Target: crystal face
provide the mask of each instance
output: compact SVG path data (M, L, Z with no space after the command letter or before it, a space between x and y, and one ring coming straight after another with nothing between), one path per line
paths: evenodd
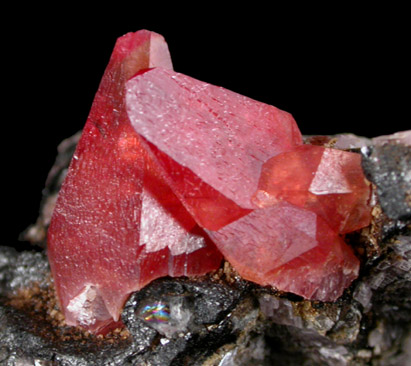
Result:
M264 286L268 285L312 299L330 301L337 299L358 274L359 261L340 235L368 225L371 216L368 202L370 191L361 170L358 154L302 144L302 136L292 116L274 107L173 71L167 45L160 35L144 30L119 37L98 90L89 116L59 195L48 233L48 255L57 293L67 324L80 326L94 333L105 333L121 324L119 318L123 305L130 294L162 276L197 276L218 269L224 256L244 278ZM152 302L141 309L141 319L160 328L164 334L172 334L183 320L177 316L180 305Z
M301 207L306 208L316 213L328 222L331 228L340 233L348 233L369 225L371 218L371 212L369 204L370 196L370 190L361 168L361 158L359 154L311 145L303 145L291 151L280 154L268 160L263 166L257 191L252 200L260 207L266 207L284 200Z
M227 260L234 266L242 277L262 285L270 285L282 290L292 292L307 298L325 301L332 301L338 298L346 287L358 276L359 262L352 251L334 231L319 217L313 212L290 204L286 202L281 202L267 208L255 210L251 213L215 232L208 232Z
M303 143L302 138L295 121L291 115L274 107L251 99L220 87L208 84L166 69L156 68L139 75L128 82L126 97L130 122L137 132L155 146L154 153L170 180L170 185L199 224L210 230L216 230L246 214L256 206L251 201L252 194L256 191L262 164L269 158Z

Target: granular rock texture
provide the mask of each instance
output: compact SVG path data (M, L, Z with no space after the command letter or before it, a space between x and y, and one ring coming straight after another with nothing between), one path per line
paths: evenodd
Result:
M45 256L35 252L17 253L10 248L0 247L0 263L8 264L0 267L0 277L14 283L3 287L0 305L0 361L12 366L14 362L25 362L29 365L42 363L53 365L163 365L197 364L198 359L203 360L209 356L221 345L234 339L241 329L235 329L233 319L230 315L245 298L248 285L242 281L229 284L213 278L191 280L183 279L179 280L165 279L158 280L129 299L122 316L128 330L117 330L104 337L97 337L78 329L63 325L58 307L51 297L52 288L49 279L49 271L43 271L48 266ZM165 304L168 310L165 318L147 317L144 308L149 305L158 307L159 302Z
M411 220L411 144L407 145L401 143L395 144L391 142L378 146L366 147L361 150L364 156L363 163L364 170L369 180L376 184L380 203L384 211L390 218L398 220Z

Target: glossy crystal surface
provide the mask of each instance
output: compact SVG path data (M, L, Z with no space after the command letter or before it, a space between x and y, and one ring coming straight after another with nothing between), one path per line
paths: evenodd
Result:
M346 243L328 226L324 220L313 212L293 205L286 202L281 202L268 208L258 209L217 231L209 232L210 236L214 241L225 257L236 269L242 277L264 286L269 285L281 290L291 292L310 299L325 301L332 301L337 299L348 285L357 277L360 263Z
M355 153L317 146L305 145L296 148L292 151L282 153L268 160L263 166L257 192L252 200L260 207L266 207L285 200L295 205L311 210L325 219L332 229L340 233L346 233L354 231L369 225L371 219L370 200L370 188L364 176L361 166L361 156Z
M157 159L169 177L169 182L175 192L196 220L207 229L216 230L246 214L256 206L251 201L251 196L257 189L261 166L267 159L280 153L289 150L302 143L302 138L296 123L291 115L274 107L251 99L218 86L211 85L171 70L156 68L136 76L127 83L127 110L132 125L136 131L156 147L153 151Z

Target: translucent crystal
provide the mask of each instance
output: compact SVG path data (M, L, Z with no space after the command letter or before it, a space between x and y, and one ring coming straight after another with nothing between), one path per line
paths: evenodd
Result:
M160 35L146 31L126 34L118 40L104 75L57 201L48 233L48 255L61 307L68 325L79 325L93 332L105 333L117 324L122 307L130 293L139 289L156 278L164 276L199 275L219 267L221 260L221 255L195 222L163 179L157 166L146 153L140 137L130 125L125 109L124 96L124 84L126 80L142 69L155 66L171 67L171 61L166 43Z
M127 82L127 111L132 125L137 132L149 141L152 152L167 175L170 186L199 224L207 229L216 230L246 214L256 206L250 201L252 194L256 191L262 165L267 159L284 151L289 150L302 143L301 135L295 122L291 115L274 107L251 99L220 87L215 86L163 68L157 68L138 75Z
M333 149L310 145L302 145L291 151L282 153L268 160L263 166L257 192L255 194L253 200L259 207L266 207L284 200L300 207L306 208L316 213L328 222L331 228L340 233L345 233L354 231L369 225L371 219L370 200L370 187L365 178L361 168L361 158L359 154Z
M306 298L327 301L333 301L339 297L347 286L357 277L360 263L346 243L328 226L324 220L313 212L290 204L286 202L281 202L267 208L255 210L249 214L217 231L209 231L210 236L226 258L236 269L242 277L264 286L271 285L282 291L288 291L302 296Z

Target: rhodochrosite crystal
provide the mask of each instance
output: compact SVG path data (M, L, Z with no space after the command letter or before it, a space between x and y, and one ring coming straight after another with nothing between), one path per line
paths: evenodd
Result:
M281 202L276 205L263 209L258 209L236 221L215 232L210 232L210 235L224 255L237 270L242 277L263 285L270 285L282 290L292 292L306 298L327 301L331 301L337 299L348 285L358 276L359 262L350 249L337 234L332 231L325 222L313 212L298 207L285 202Z
M370 217L366 213L369 190L362 174L358 155L314 146L303 146L300 134L292 117L287 113L226 90L159 67L141 74L127 82L127 109L132 127L150 142L147 146L168 177L169 184L199 224L205 228L224 256L243 277L263 285L272 285L284 291L290 291L308 298L334 301L358 274L359 262L337 233L352 231L367 225ZM270 197L272 190L262 191L261 185L274 186L277 178L282 181L282 189L291 191L289 201L311 211L281 202L288 196ZM313 200L307 196L308 187L320 197ZM282 172L269 164L277 159ZM329 216L331 227L318 215ZM275 205L258 211L254 203L262 207ZM257 200L263 192L266 201ZM225 207L221 196L229 202ZM238 212L233 204L244 209ZM362 217L362 222L355 221Z
M67 324L82 326L90 331L103 333L116 325L123 305L130 293L139 289L154 279L163 276L200 275L220 266L221 255L197 225L162 178L156 166L142 148L139 137L130 125L125 109L124 96L124 82L140 70L155 66L171 67L171 61L166 43L160 35L146 31L140 31L134 34L130 33L118 39L97 93L88 119L64 183L61 189L48 233L48 254L58 296Z
M96 95L92 108L57 201L48 234L48 253L58 297L68 325L80 325L93 333L104 333L119 325L119 315L128 296L158 277L201 275L219 268L223 255L245 279L301 295L306 298L328 301L336 300L358 274L359 262L340 235L368 225L370 218L368 203L369 189L361 170L359 155L302 144L302 136L292 116L288 113L220 87L214 86L173 71L167 45L160 35L145 30L119 37Z
M223 88L208 84L170 70L156 68L137 76L127 83L127 98L128 113L132 126L144 137L157 148L152 149L158 161L170 178L170 185L200 225L211 230L216 230L246 214L256 206L251 202L252 195L257 189L262 164L271 157L302 144L302 138L296 123L291 115L272 106L256 101Z
M359 154L317 146L303 145L291 151L280 154L270 159L263 165L258 190L254 197L254 202L260 207L267 207L283 200L308 209L323 217L336 232L348 233L369 225L371 218L371 211L369 206L370 190L361 168L361 158Z

